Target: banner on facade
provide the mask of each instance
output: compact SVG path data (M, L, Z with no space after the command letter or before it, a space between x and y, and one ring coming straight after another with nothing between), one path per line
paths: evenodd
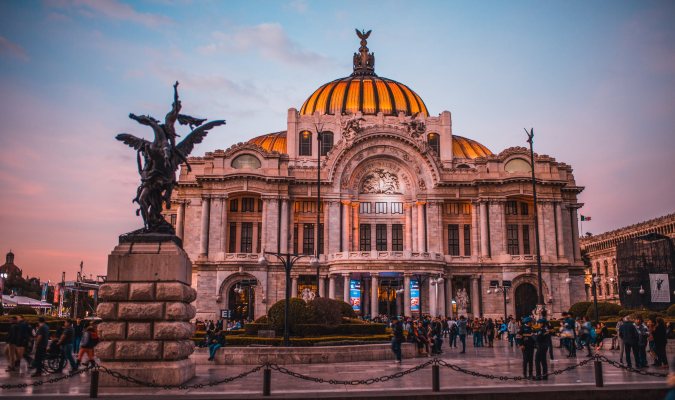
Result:
M48 291L48 284L49 283L45 282L42 287L41 300L42 302L46 302L47 295Z
M61 288L60 283L55 286L53 303L55 304L57 304L59 303L60 293Z
M668 274L649 274L650 279L651 299L651 303L670 303L670 299L669 278Z
M360 303L361 301L361 290L360 281L351 279L350 282L350 303L354 311L359 312L361 309Z
M411 311L420 311L420 296L419 285L417 280L410 280Z

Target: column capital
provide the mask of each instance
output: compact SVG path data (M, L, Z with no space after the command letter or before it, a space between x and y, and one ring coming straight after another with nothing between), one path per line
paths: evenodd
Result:
M424 201L416 201L415 204L419 206L425 205L428 202Z
M214 196L211 194L202 194L201 197L202 200L209 200Z
M470 277L471 280L478 280L480 276L476 274L472 275Z
M279 200L279 196L277 195L261 195L261 199L265 202L268 202L274 200Z
M360 204L358 201L353 201L352 200L351 205L353 208L358 208Z
M341 273L341 275L345 278L349 278L351 275L351 273Z
M350 200L341 200L341 204L346 205L344 206L348 206L352 203L351 202Z
M413 204L408 202L404 202L403 204L403 208L407 210L408 209L412 209L413 205Z
M413 273L411 272L404 272L403 275L404 277L408 277L409 278L413 277Z

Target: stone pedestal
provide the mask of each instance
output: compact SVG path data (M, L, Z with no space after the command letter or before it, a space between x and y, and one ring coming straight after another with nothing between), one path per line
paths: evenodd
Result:
M120 243L109 256L107 281L99 290L100 302L97 309L98 316L104 321L97 327L101 341L96 348L96 354L101 360L103 366L137 379L162 385L182 384L195 376L195 363L188 358L194 350L194 344L191 339L194 333L194 325L189 322L195 315L195 308L190 303L196 299L196 292L191 286L191 263L187 255L179 245L169 237L167 241L135 243ZM106 374L101 374L101 385L124 386L127 382L117 380Z

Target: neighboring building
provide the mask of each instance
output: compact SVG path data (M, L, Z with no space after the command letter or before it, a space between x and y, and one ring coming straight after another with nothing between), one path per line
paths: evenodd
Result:
M517 315L531 312L537 303L534 216L529 149L513 146L496 155L477 141L454 134L449 110L431 117L421 97L406 85L374 74L374 58L363 39L358 53L354 54L354 73L320 86L299 109L289 108L286 129L190 159L192 172L182 167L171 210L165 211L193 262L193 285L197 290L197 318L217 318L221 309L234 310L236 316L263 316L271 305L284 298L285 282L283 266L269 254L267 267L258 262L262 251L320 255L320 280L308 257L300 259L292 269L292 293L295 297L314 293L351 302L361 315L418 313L420 302L424 313L502 316L504 311L503 296L487 292L492 283L512 282L507 313ZM556 316L584 296L584 271L579 247L577 223L578 195L583 189L573 180L572 167L545 155L535 155L544 299ZM316 210L317 156L320 160L321 206ZM317 132L323 132L321 142L317 141ZM316 226L317 211L322 224Z
M617 246L621 243L647 236L651 234L663 235L675 240L675 212L664 216L604 233L597 235L583 237L580 241L581 248L588 260L589 264L586 269L586 299L591 301L592 295L590 287L592 275L600 277L597 290L598 300L619 303L621 281L620 270L617 265ZM630 291L639 292L639 287Z
M9 295L13 294L22 295L34 298L39 298L40 292L41 290L39 278L31 278L27 276L24 279L22 269L17 266L14 262L14 253L10 250L6 255L6 263L0 266L0 294L5 294Z

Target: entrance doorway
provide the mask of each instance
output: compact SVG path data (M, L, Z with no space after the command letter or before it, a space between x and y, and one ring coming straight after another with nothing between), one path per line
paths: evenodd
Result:
M254 309L255 305L255 295L256 279L241 280L229 289L228 299L229 309L232 310L232 320L253 320L255 315Z
M536 290L535 286L529 283L524 283L516 287L514 296L515 304L516 318L521 319L522 317L531 315L536 308L538 300L537 290Z
M400 278L381 278L379 283L378 292L378 303L379 313L389 316L397 316L403 314L403 295L399 289L403 289L403 280Z

